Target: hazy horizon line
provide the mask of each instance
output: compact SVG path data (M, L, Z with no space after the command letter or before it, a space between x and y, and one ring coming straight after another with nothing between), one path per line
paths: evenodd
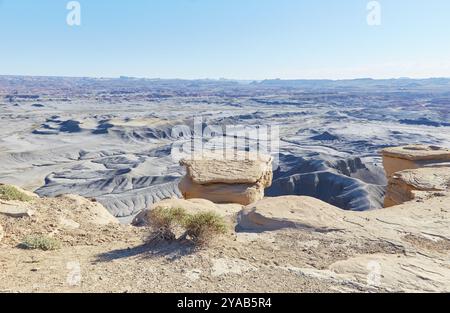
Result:
M115 76L105 76L85 75L81 76L71 75L35 75L13 74L0 74L0 77L24 77L47 78L71 78L108 79L126 79L149 80L171 80L194 81L219 81L252 82L271 81L275 80L284 81L344 81L367 80L419 80L442 79L450 79L450 76L439 76L417 77L410 77L406 76L378 78L370 77L341 78L337 79L333 78L281 78L277 77L273 78L255 79L241 79L221 77L217 78L188 78L174 77L170 78L152 77L143 77L123 75Z

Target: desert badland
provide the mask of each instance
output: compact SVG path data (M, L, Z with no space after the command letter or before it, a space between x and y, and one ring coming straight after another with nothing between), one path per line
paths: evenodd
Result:
M450 79L313 81L152 80L123 77L118 79L0 76L0 182L5 190L0 201L0 291L19 292L43 291L124 292L305 292L441 292L450 290L450 166ZM182 236L170 242L149 240L152 230L151 211L181 208L189 213L212 212L224 220L226 230L206 247L196 248L190 239ZM234 142L233 148L245 152L255 141L250 132L256 129L276 129L276 145L265 156L249 160L218 159L209 154L180 160L174 156L174 147L192 147L191 143L199 139L202 146L229 149L223 142ZM31 236L46 236L57 242L58 248L50 251L23 249L24 239ZM236 132L226 132L230 124Z

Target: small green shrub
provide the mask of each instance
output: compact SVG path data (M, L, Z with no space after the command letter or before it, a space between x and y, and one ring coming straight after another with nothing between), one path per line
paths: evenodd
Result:
M191 237L195 244L200 245L204 245L208 244L210 240L214 238L214 236L226 233L226 224L223 218L217 214L212 212L202 212L196 214L187 216L184 222L184 226L186 230L186 235Z
M16 188L12 186L6 185L0 185L0 199L3 200L8 201L15 200L27 202L32 200L33 198L20 191Z
M157 208L150 211L149 216L149 223L153 230L152 238L159 238L165 240L171 241L176 239L175 232L175 227L182 225L185 218L187 214L185 210L180 208Z
M206 245L213 239L215 235L224 234L227 228L225 221L222 217L213 212L202 212L194 214L187 213L184 209L178 208L157 208L149 212L149 222L153 231L150 238L153 239L157 238L168 241L172 241L176 240L175 230L178 228L184 231L184 235L179 238L183 238L190 237L195 245L201 246Z
M55 250L56 250L60 249L61 245L61 243L56 239L48 236L42 235L30 235L32 236L27 236L23 241L20 246L21 247L25 249L38 249L46 251Z

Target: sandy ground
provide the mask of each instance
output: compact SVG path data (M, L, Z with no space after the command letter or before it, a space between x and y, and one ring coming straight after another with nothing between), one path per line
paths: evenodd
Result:
M0 255L0 291L5 292L193 292L334 292L339 290L369 291L374 289L346 281L338 283L305 276L295 270L299 267L324 268L337 260L363 252L395 252L392 248L376 242L370 244L352 243L333 243L331 248L329 242L315 239L313 235L296 232L284 231L264 235L244 234L223 238L211 247L200 251L194 251L190 245L185 243L161 244L146 244L138 237L130 238L128 243L118 242L98 245L67 247L59 251L46 252L21 250L16 248L2 248Z
M28 206L34 210L33 216L18 218L0 214L0 223L4 232L0 245L0 292L400 292L411 291L440 292L450 290L450 239L448 235L450 194L419 201L413 201L388 209L365 212L352 212L344 211L312 198L296 197L267 198L255 204L260 214L268 214L262 206L270 206L272 214L295 221L303 225L290 228L267 231L248 229L232 211L227 216L228 230L226 234L213 238L209 247L195 248L189 240L170 242L149 240L152 230L146 226L140 227L120 224L97 202L77 196L69 195L53 198L35 199L27 203L11 202L19 206ZM63 248L54 251L24 250L19 245L27 235L48 235L59 241Z

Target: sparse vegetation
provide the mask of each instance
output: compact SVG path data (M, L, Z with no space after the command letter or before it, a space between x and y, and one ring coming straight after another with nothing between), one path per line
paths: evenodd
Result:
M184 233L181 238L189 237L196 245L201 246L207 245L211 239L213 239L215 235L224 234L226 231L226 224L222 217L213 212L202 212L194 214L187 213L184 209L178 208L156 208L149 213L150 225L152 227L153 231L151 238L154 239L156 238L168 241L176 240L176 228L180 228Z
M168 208L170 209L162 208L157 208L150 211L149 216L150 225L153 230L152 238L158 238L164 240L170 241L176 239L175 232L175 227L182 225L185 218L187 214L185 210L180 208Z
M20 191L16 188L12 186L6 185L0 185L0 199L3 200L9 201L14 200L27 202L32 200L33 198L24 193Z
M224 234L226 231L226 225L222 217L212 212L203 212L193 215L188 215L184 221L184 226L186 230L186 234L191 237L194 242L198 245L206 245L215 235Z
M61 248L61 244L57 239L44 235L31 235L26 237L20 245L21 248L28 249L39 249L45 251L57 250Z

